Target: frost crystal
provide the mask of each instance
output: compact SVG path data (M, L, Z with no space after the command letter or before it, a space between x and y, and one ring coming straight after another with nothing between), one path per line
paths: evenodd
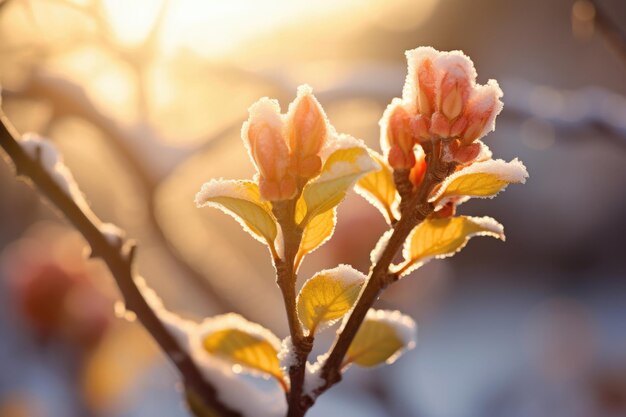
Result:
M291 336L287 336L282 342L278 355L281 367L287 374L289 369L296 364L296 360L295 349L292 341Z
M117 247L121 245L125 236L125 232L121 229L115 225L111 223L104 223L99 226L100 232L111 246Z
M383 252L386 247L389 240L395 229L390 229L384 233L378 241L375 247L370 254L370 258L372 265L376 264L382 255Z
M325 380L322 376L321 373L323 365L331 352L326 353L318 356L316 362L314 363L307 362L306 367L306 371L304 384L303 389L303 394L314 399L319 395L315 392L325 384Z
M39 162L44 169L52 178L57 185L82 209L87 209L88 206L81 192L70 171L63 162L61 156L52 142L32 133L28 133L23 135L19 142L22 148L31 159Z
M490 159L474 163L459 170L451 175L442 182L437 192L430 197L429 201L434 202L440 199L449 185L458 178L466 175L475 174L490 174L507 183L519 183L524 184L528 177L528 173L526 167L519 159L516 158L509 162L500 159L494 160ZM485 198L494 198L498 193L487 196L456 196L452 197L457 205L467 201L470 197ZM443 198L438 203L434 210L438 210L451 200L448 198ZM485 157L491 153L488 149L479 155L479 157Z
M269 342L276 351L280 351L281 347L281 341L270 331L264 327L256 323L248 321L241 315L234 313L228 313L205 319L199 326L198 331L201 338L218 331L229 329L237 329L254 336Z
M218 357L209 355L204 349L202 343L204 336L209 331L236 326L250 333L263 335L265 339L278 347L279 341L271 332L259 325L250 322L235 314L229 314L208 319L200 324L183 318L165 309L161 300L156 294L145 282L143 278L139 277L134 280L146 300L157 316L181 347L192 359L201 372L206 381L212 384L216 389L220 400L230 408L237 411L246 417L282 417L287 413L287 407L282 390L273 384L271 389L263 388L253 380L244 377L233 372L231 364L223 361ZM172 354L171 357L173 361L182 360L183 356Z

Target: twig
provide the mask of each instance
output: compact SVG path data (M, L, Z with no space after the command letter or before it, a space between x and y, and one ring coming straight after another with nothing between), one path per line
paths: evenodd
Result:
M146 204L147 220L160 242L168 251L172 258L193 284L211 300L218 310L227 311L235 311L234 306L221 296L208 277L203 276L194 268L185 261L179 251L173 246L165 235L155 213L154 200L160 178L150 172L145 162L139 159L134 151L128 144L132 139L110 119L97 110L81 88L66 81L55 83L51 80L45 81L35 73L29 82L21 92L4 91L4 95L9 97L43 99L49 102L53 109L53 118L59 118L69 116L74 116L88 121L100 129L110 140L107 142L124 162L124 166L132 170L133 176L138 181L146 195Z
M594 21L600 32L602 34L606 41L621 58L626 62L626 34L613 19L609 14L599 3L597 0L589 0L595 9L595 19Z
M300 246L302 237L302 230L295 222L296 203L300 194L287 202L278 202L274 204L274 212L281 226L284 242L284 253L282 258L275 258L277 277L277 283L282 293L295 355L295 360L289 369L290 389L287 395L288 409L287 417L294 417L303 416L306 411L302 401L307 358L312 349L314 340L312 336L305 336L297 315L296 296L296 287L297 275L295 269L296 256ZM300 192L303 187L299 187Z
M187 389L201 397L204 403L224 417L235 417L240 415L219 401L216 389L203 378L202 374L188 354L168 331L147 302L134 281L133 262L136 251L136 244L130 240L119 246L110 243L97 226L102 223L90 209L79 206L54 180L39 161L31 159L18 142L19 135L12 126L4 114L0 110L0 145L15 165L16 173L30 179L55 207L59 209L84 237L91 247L92 256L102 258L116 281L128 310L133 311L146 329L179 371Z
M399 221L394 226L394 231L379 259L371 269L367 283L363 289L354 308L340 330L327 358L321 369L321 375L325 383L315 391L312 396L306 398L306 407L310 408L314 403L316 397L341 380L341 373L343 360L348 349L367 313L377 299L382 290L398 279L398 274L389 274L389 268L393 259L414 227L425 219L434 209L433 204L428 202L428 198L432 190L448 176L454 168L454 164L442 162L439 157L438 146L433 146L433 150L427 153L427 173L419 191L415 193L407 203Z

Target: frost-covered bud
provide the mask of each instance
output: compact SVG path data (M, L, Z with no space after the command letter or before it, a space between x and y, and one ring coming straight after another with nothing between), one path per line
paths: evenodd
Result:
M390 147L388 158L389 164L396 169L410 169L415 163L415 157L413 149L415 143L409 115L403 106L399 105L391 110L388 122L387 136Z
M419 187L423 180L425 175L427 166L425 158L425 154L421 146L417 146L415 149L415 163L411 169L409 174L409 178L414 187Z
M414 137L421 141L430 140L431 136L430 129L430 119L420 114L417 115L417 116L411 119L411 126L413 133Z
M290 161L289 150L282 134L283 124L277 102L265 98L260 100L251 107L248 122L244 124L242 134L249 147L250 153L259 171L259 186L261 195L265 200L276 201L290 199L296 194L296 182L294 177L289 171L289 165Z
M436 94L435 87L436 75L432 59L432 54L430 53L423 57L417 69L418 96L419 112L426 117L430 117L435 108L435 100Z
M321 172L322 162L319 154L327 139L328 129L325 115L321 106L313 95L310 87L305 85L298 88L298 96L291 106L288 115L287 137L292 154L291 172L296 176L307 178L313 178Z
M460 164L467 164L476 160L481 151L482 146L480 142L475 143L471 143L467 145L463 144L460 140L456 139L449 142L445 145L445 150L444 161L451 162L453 161Z
M448 120L452 121L461 115L468 99L470 94L471 82L470 74L468 72L468 58L454 55L447 58L456 58L454 59L439 60L442 64L441 82L439 86L438 95L438 109Z
M503 105L500 99L503 94L498 84L495 80L489 80L488 84L483 86L478 86L474 89L468 102L466 111L464 117L466 120L466 126L461 135L463 144L469 144L484 136L495 128L495 119L502 109Z

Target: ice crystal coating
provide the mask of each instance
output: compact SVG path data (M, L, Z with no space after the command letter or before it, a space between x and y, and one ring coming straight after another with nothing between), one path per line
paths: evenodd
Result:
M381 146L391 166L396 169L411 169L416 162L411 148L419 143L439 138L449 140L459 140L459 148L470 146L495 128L495 119L502 109L502 91L495 80L490 80L484 85L476 84L476 71L470 58L460 51L441 52L429 47L420 47L406 52L408 71L401 99L397 98L391 101L380 122L381 136ZM472 150L458 149L458 160L473 160L479 152L479 146L473 146ZM455 156L448 156L449 160L456 160Z
M125 236L125 232L117 226L111 223L102 223L99 227L100 232L111 246L120 246Z
M51 141L32 133L25 133L19 142L22 148L31 159L39 162L44 169L52 178L57 185L82 209L87 209L88 206L71 172L63 162L62 158L56 147Z

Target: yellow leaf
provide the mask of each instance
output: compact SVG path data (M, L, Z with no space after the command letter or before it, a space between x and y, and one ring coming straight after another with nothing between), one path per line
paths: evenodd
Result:
M197 193L195 202L198 207L210 206L220 209L234 218L254 237L272 246L277 235L277 227L271 209L270 203L261 200L258 185L251 181L219 180L212 180L202 186L201 191Z
M367 173L378 168L366 148L362 146L355 146L337 150L328 157L318 178L304 188L303 195L304 206L300 210L306 209L306 215L302 216L304 224L318 215L335 207L342 201L350 187L361 177Z
M351 309L358 297L361 288L366 279L365 275L347 265L341 265L336 268L319 272L305 283L298 296L297 301L298 316L303 325L308 329L310 334L314 334L322 326L329 326L345 315Z
M508 184L515 183L524 183L528 175L525 167L519 160L515 159L509 163L502 160L489 160L475 163L464 168L456 172L446 179L431 197L429 201L438 203L438 206L443 206L448 199L466 199L470 197L492 198L500 192L505 189Z
M397 192L393 178L393 174L391 169L382 156L374 151L370 151L371 155L381 168L376 171L370 172L357 181L355 188L357 192L378 209L383 215L389 224L391 219L396 217L394 214L394 209L397 196Z
M336 224L336 209L332 209L320 214L309 221L304 230L299 250L296 259L296 269L305 255L314 251L324 243L331 238Z
M406 350L411 349L415 346L416 328L414 321L409 317L397 311L374 310L370 309L367 314L349 348L343 366L352 363L365 367L373 367L384 363L391 364Z
M231 313L210 319L201 325L201 338L203 347L207 352L233 364L243 366L247 371L258 372L269 375L284 383L279 361L278 354L280 347L280 341L270 331L255 323L249 322L239 315Z
M426 219L413 230L406 241L403 252L406 263L401 270L403 275L407 274L432 258L444 258L452 255L461 250L472 236L489 236L504 240L503 226L490 217L477 218L477 217L460 216L444 219Z

